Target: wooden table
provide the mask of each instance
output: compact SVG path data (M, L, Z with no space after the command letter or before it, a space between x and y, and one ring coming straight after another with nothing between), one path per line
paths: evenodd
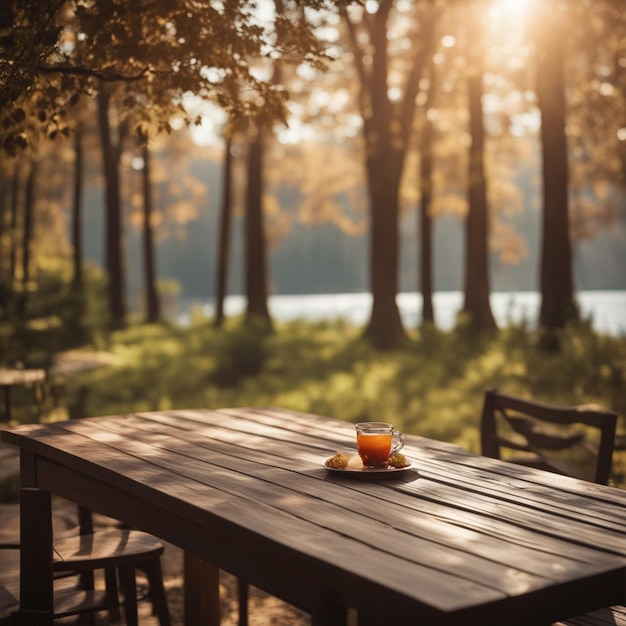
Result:
M3 400L4 408L0 415L0 421L10 422L11 418L11 390L16 387L23 387L32 386L35 390L35 399L38 406L41 402L42 396L42 387L47 377L45 369L23 369L19 368L13 369L0 368L0 386L3 390Z
M414 467L387 480L356 478L326 471L323 461L339 450L354 451L354 425L333 419L279 409L242 408L218 410L182 410L94 418L47 425L34 424L2 432L3 440L21 447L22 484L60 495L152 533L312 614L314 624L345 624L346 607L357 607L360 624L403 624L503 626L543 624L611 604L623 603L626 598L626 492L472 455L452 445L409 435L404 452ZM41 538L40 521L29 516L24 537ZM22 594L35 584L24 569ZM186 614L187 624L205 623L200 616ZM25 623L29 623L28 607L23 606Z

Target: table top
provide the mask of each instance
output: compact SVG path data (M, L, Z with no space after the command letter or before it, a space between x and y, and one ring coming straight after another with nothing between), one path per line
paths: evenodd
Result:
M403 618L435 625L542 624L626 600L626 492L477 456L450 444L408 435L403 452L413 467L381 479L380 474L363 477L326 470L324 460L338 451L355 452L354 425L330 418L274 408L234 408L215 411L199 409L155 412L94 418L51 424L32 424L2 432L2 438L35 459L28 482L150 532L312 613L323 596L334 597L380 624Z

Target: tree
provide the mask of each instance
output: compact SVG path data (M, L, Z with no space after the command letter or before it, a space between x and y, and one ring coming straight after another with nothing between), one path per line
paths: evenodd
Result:
M433 103L436 87L437 69L431 58L429 66L429 81L427 94L423 109L421 132L419 139L420 165L419 176L420 198L419 223L420 243L420 288L422 296L422 323L434 323L433 290L433 264L432 223L433 171L433 146L435 131L434 124L429 115Z
M566 114L565 93L565 53L564 48L567 31L567 14L556 7L545 5L540 12L541 20L536 25L537 39L536 62L536 86L539 109L541 113L541 138L543 194L543 210L540 281L541 301L539 322L542 329L549 335L577 316L573 290L572 263L568 203L568 154L565 127Z
M143 206L143 248L144 270L144 288L146 303L146 322L153 323L160 321L161 316L157 285L157 278L153 226L153 201L151 175L151 155L148 137L144 136L141 148L143 160L142 176Z
M77 293L80 292L83 286L83 240L82 235L83 213L83 204L82 200L84 181L84 155L82 139L82 126L79 121L74 131L74 149L75 153L74 174L74 182L72 202L72 238L73 260L73 277L72 281L74 289Z
M264 210L265 196L264 164L265 158L265 144L272 131L275 117L262 112L248 128L248 139L247 180L245 210L245 291L247 299L246 314L246 322L260 321L262 325L270 329L272 325L268 307L268 294L267 239ZM321 42L308 34L307 23L307 13L302 5L284 0L274 0L275 30L275 47L282 52L271 55L271 65L268 71L271 75L270 84L278 88L282 83L284 66L310 62L319 69L325 66L319 62L319 54L322 49Z
M291 0L284 5L299 8L299 19L291 21L287 15L276 14L275 21L260 21L255 0L233 0L217 3L207 0L184 0L174 3L164 0L141 0L133 4L123 0L100 0L96 3L76 3L65 0L52 0L43 4L38 0L21 0L8 5L0 15L0 114L3 119L2 141L4 148L12 152L27 144L31 132L27 129L26 116L37 120L48 135L67 130L66 112L82 95L92 96L102 83L127 85L144 96L141 105L155 109L165 106L166 114L160 118L160 130L168 130L172 100L176 102L180 113L190 123L194 118L187 111L183 96L190 93L215 103L233 117L253 117L261 111L265 116L283 117L286 94L281 87L259 77L254 66L257 59L293 55L308 63L321 64L327 58L323 47L314 35L318 11L327 11L338 5L348 4L353 0ZM24 105L36 103L32 109Z
M230 124L225 130L224 145L224 156L222 172L222 183L218 245L217 279L216 284L216 302L215 327L221 327L224 320L224 303L227 291L228 267L232 217L232 207L233 147L233 138L234 132Z
M470 7L468 46L470 50L468 57L467 81L469 113L469 126L471 141L469 152L468 191L468 211L466 223L465 297L463 311L468 315L470 325L477 330L489 330L497 327L490 307L489 268L489 219L487 201L487 186L484 162L485 138L482 103L483 93L484 56L483 43L484 32L480 26L481 16L477 9L483 8L480 4Z
M25 160L24 158L19 159L15 158L12 180L12 185L9 232L10 236L9 269L9 279L12 283L16 280L17 268L17 244L19 216L19 207L21 184L21 179L20 170Z
M31 160L30 169L27 177L24 202L22 237L21 290L18 302L18 314L21 320L27 319L27 304L29 288L31 261L31 248L33 237L34 214L36 201L35 197L39 165L37 157L33 156Z
M383 349L397 346L406 336L397 306L399 241L398 225L399 213L399 189L413 124L416 97L420 89L420 80L426 63L434 48L436 25L439 9L420 4L423 13L418 32L408 32L403 42L410 48L411 56L406 62L402 98L391 100L390 95L390 82L389 23L394 4L393 0L383 0L372 13L363 10L343 11L359 83L359 105L363 123L362 129L365 148L365 166L370 207L370 276L373 305L366 331L373 344ZM400 89L394 84L396 93Z
M5 236L7 221L7 194L8 188L5 169L0 166L0 310L3 310L6 304L6 288L7 284L5 258L4 250L5 246L5 241L9 238Z
M567 99L568 178L570 194L570 230L573 245L582 240L592 238L598 231L613 227L619 219L623 219L624 191L626 184L626 138L623 131L624 121L624 97L626 93L626 75L621 58L626 32L626 23L622 3L613 0L583 1L568 4L568 47L566 53Z
M105 86L115 85L125 92L119 121L128 123L129 133L137 133L146 122L135 110L149 111L150 132L170 132L173 111L188 124L200 121L185 108L188 93L215 102L233 119L261 114L265 120L284 119L286 94L279 84L259 78L253 65L261 58L291 58L321 66L327 55L314 35L315 11L327 10L339 2L321 0L278 2L275 17L266 25L259 17L255 0L234 0L220 4L205 0L183 0L174 4L163 0L129 3L125 0L103 0L88 5L57 0L46 4L44 11L36 0L13 3L2 16L4 29L0 44L0 113L3 117L2 144L11 154L29 142L28 124L33 118L50 138L70 132L65 114L83 96L101 92ZM112 324L123 325L126 309L124 289L123 227L119 191L119 162L107 112L110 92L100 97L99 116L102 127L107 213L107 237L106 248Z
M120 180L120 161L123 137L125 133L125 128L119 124L114 137L110 119L110 95L103 89L98 92L98 116L103 158L103 167L105 186L105 203L106 233L105 262L108 278L109 302L111 322L116 328L124 325L126 314L125 275L125 268L123 248L123 231Z
M246 304L246 320L250 322L259 321L264 325L271 326L271 320L267 303L268 294L267 283L267 267L265 233L263 209L263 197L264 193L263 172L264 138L265 130L261 124L253 131L247 131L250 138L248 148L246 197L245 206L245 292L247 297Z

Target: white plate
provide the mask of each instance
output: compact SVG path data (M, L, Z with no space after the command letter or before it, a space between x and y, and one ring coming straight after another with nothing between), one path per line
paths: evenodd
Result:
M413 468L413 463L407 466L399 468L390 466L383 468L367 468L363 467L355 468L335 468L324 465L324 468L332 473L341 474L357 478L363 478L380 479L407 472Z

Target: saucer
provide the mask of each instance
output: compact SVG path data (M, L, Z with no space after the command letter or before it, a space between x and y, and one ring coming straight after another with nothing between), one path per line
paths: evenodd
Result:
M382 479L401 474L413 469L413 464L410 464L404 467L396 467L390 466L378 468L357 467L335 468L324 465L324 468L331 473L340 474L356 478Z

